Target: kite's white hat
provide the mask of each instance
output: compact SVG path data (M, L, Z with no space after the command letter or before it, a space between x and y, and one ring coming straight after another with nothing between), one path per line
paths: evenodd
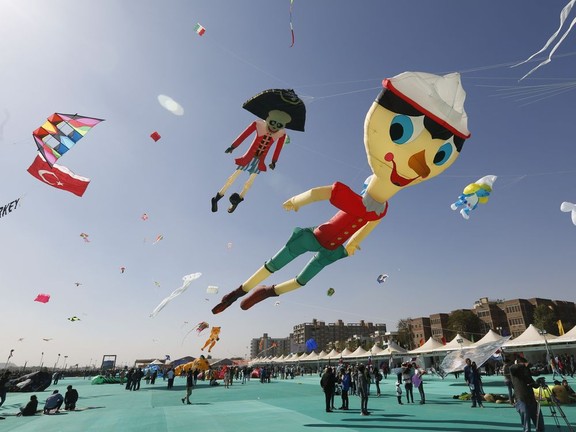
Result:
M476 183L478 184L487 186L491 188L493 187L493 183L496 181L497 177L498 176L492 175L487 175L477 180Z
M464 102L466 94L461 84L459 73L452 73L442 76L421 72L405 72L383 81L383 86L405 101L461 138L470 138L470 133L467 126L467 115L464 109Z

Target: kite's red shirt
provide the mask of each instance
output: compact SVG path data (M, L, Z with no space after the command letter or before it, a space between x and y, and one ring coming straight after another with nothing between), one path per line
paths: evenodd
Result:
M236 165L244 167L248 165L255 157L259 157L258 165L258 169L263 172L267 170L265 160L267 154L275 141L277 141L276 148L273 155L272 161L275 165L279 157L286 139L285 128L273 133L268 130L265 120L257 120L250 124L236 139L231 145L234 149L237 147L252 134L256 131L256 136L245 154L235 160Z
M347 186L339 182L333 183L330 201L330 203L341 210L336 214L330 220L314 229L314 234L320 244L325 248L333 251L343 244L356 232L370 221L375 221L384 217L388 208L388 202L385 203L384 211L379 215L373 211L367 211L362 200L362 196L354 192Z

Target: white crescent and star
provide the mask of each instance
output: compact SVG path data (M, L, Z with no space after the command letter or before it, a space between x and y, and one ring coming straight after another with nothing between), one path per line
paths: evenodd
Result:
M44 182L50 185L55 186L62 186L64 185L54 173L50 171L44 170L38 170L38 174ZM53 175L56 180L56 184L49 181L44 177L47 174Z

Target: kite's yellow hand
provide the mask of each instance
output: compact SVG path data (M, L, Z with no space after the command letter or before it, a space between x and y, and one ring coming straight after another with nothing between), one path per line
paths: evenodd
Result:
M295 201L294 196L283 203L283 206L286 211L298 211L299 208L294 201Z

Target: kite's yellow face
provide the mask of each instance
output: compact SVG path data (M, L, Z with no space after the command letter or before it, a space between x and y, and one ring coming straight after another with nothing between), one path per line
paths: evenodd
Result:
M377 180L369 185L368 191L374 198L384 195L386 200L403 188L423 182L436 176L444 171L453 164L459 154L454 143L454 137L447 139L433 138L431 134L424 126L424 116L411 116L395 113L374 102L365 119L364 136L365 147L369 164Z

